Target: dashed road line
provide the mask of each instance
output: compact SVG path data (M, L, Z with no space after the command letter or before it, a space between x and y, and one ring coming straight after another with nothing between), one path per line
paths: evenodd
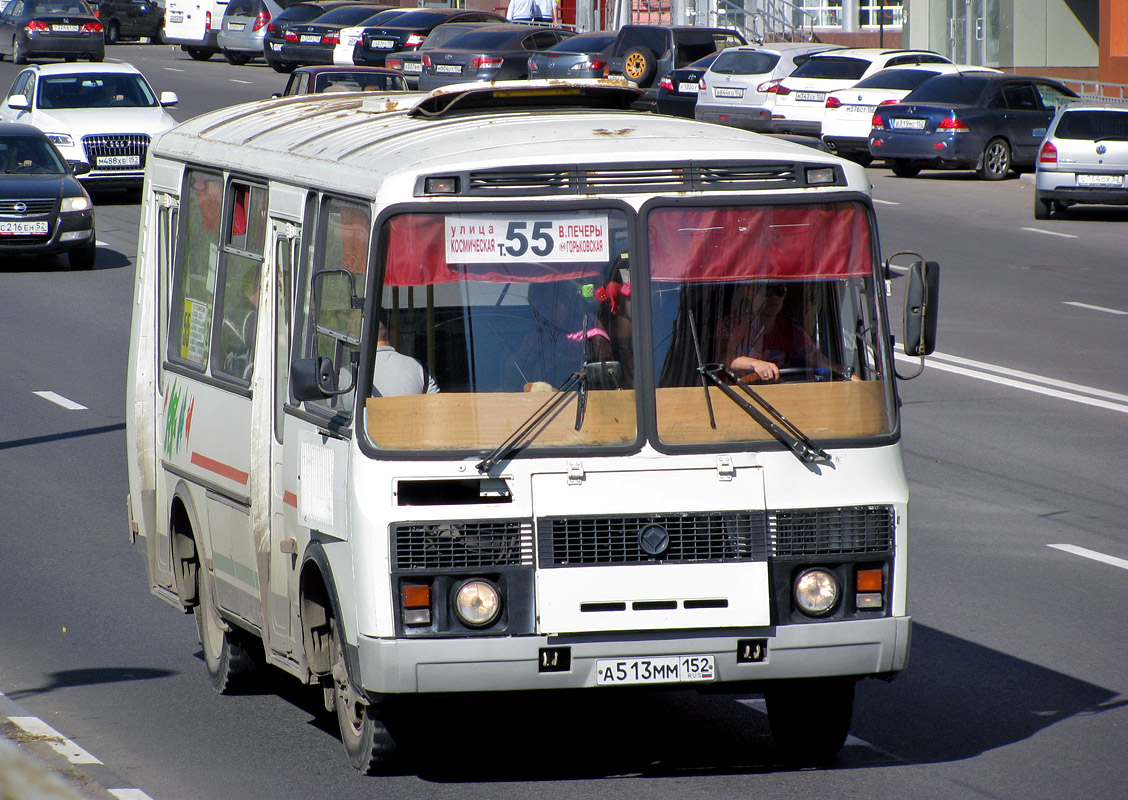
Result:
M1021 230L1041 234L1060 237L1063 238L1079 238L1077 235L1042 229L1031 227L1022 227Z
M52 391L35 391L34 394L59 406L68 410L88 410L87 407L60 395Z
M1115 309L1101 306L1094 305L1077 301L1063 301L1063 304L1074 307L1117 315L1121 315L1128 316L1128 311Z
M1128 570L1128 560L1120 558L1070 544L1047 544L1048 547L1103 563L1123 569Z

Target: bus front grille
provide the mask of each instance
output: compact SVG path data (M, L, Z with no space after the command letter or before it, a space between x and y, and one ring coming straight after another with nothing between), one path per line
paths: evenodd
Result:
M893 550L895 510L889 506L862 506L856 507L777 510L768 511L769 548L773 556L784 557L853 555L873 553L884 553Z
M532 524L527 520L475 520L471 521L429 521L425 523L401 523L391 526L396 571L426 570L477 569L490 567L533 566Z

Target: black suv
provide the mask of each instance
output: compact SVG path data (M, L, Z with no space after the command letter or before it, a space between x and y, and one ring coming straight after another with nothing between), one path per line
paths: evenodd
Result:
M114 44L123 39L137 39L146 37L154 44L164 44L164 7L155 0L87 0L102 24L106 44Z
M657 93L657 85L663 76L675 69L682 68L704 57L729 47L748 44L739 32L730 29L690 26L628 25L620 29L610 55L607 71L608 76L624 77L645 90L644 106L652 107Z

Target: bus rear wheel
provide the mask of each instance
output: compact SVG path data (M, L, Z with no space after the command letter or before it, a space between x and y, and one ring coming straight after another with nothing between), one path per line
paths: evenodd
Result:
M213 582L206 569L200 569L199 601L193 610L206 668L213 687L221 694L232 694L245 686L249 677L259 668L259 661L241 634L222 620L214 603Z
M771 729L777 748L788 763L800 766L818 766L831 762L845 744L852 718L856 681L852 679L806 679L783 681L765 690L764 695Z
M368 702L356 688L350 677L345 657L343 635L336 620L331 620L332 660L330 676L333 705L339 722L342 742L353 767L362 774L371 775L378 772L392 760L396 751L396 744L382 718L383 709Z

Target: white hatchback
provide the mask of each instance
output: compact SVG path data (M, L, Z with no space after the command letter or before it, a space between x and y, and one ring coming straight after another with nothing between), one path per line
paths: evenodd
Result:
M725 49L710 66L701 79L695 113L696 119L757 131L766 132L772 130L772 88L815 53L842 48L836 45L804 42L785 42L766 45L747 45Z
M931 51L869 48L849 48L814 55L773 88L775 96L772 126L773 132L820 136L826 98L829 93L851 87L860 80L890 66L951 63L950 59Z
M148 146L154 136L178 124L164 109L179 102L175 92L162 92L159 98L141 73L132 65L124 63L75 64L56 63L29 66L17 75L0 108L0 121L29 124L43 131L67 161L75 165L88 164L91 170L80 177L87 184L125 183L140 184L143 179Z
M1109 102L1077 102L1059 109L1040 146L1036 167L1034 215L1036 219L1048 219L1055 214L1063 215L1068 207L1074 204L1128 205L1128 106Z

